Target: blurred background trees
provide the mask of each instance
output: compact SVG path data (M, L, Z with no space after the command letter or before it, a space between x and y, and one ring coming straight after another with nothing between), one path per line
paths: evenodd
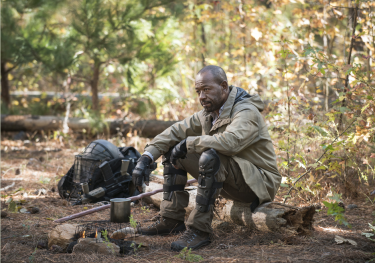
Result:
M371 1L282 0L179 1L164 0L120 1L116 0L48 1L26 0L2 1L2 53L1 63L2 85L2 113L16 114L65 115L69 104L69 117L101 116L101 118L180 120L200 109L194 90L194 76L205 65L219 65L227 72L229 83L243 88L252 94L258 93L267 104L264 114L274 141L284 185L291 185L297 174L314 169L306 175L306 181L297 183L302 196L318 195L323 188L322 178L339 181L348 195L359 195L354 185L374 184L374 115L375 3ZM319 155L325 151L326 155L317 162ZM344 134L330 144L345 129Z

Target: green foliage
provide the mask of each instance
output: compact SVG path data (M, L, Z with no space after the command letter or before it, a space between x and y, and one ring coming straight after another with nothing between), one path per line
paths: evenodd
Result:
M192 253L191 249L188 249L186 246L184 249L183 248L177 256L176 254L176 257L184 260L190 262L199 262L203 260L203 257L199 255L195 254Z
M113 255L115 253L114 246L110 241L108 237L108 231L106 230L102 230L101 232L102 236L104 239L104 243L105 243L107 247L111 249Z
M104 132L107 134L109 134L109 126L105 119L105 115L100 113L96 111L86 111L85 114L86 119L88 119L90 127L90 134L95 135L95 134L99 134Z
M373 238L375 235L375 226L373 226L373 225L369 223L369 225L371 232L369 233L362 233L362 235L363 235L368 239L371 241L375 242L375 238ZM368 262L375 261L375 258L371 260ZM375 252L372 254L375 255Z
M129 218L129 221L132 228L136 229L138 224L137 225L137 221L133 218L133 216L132 214Z
M43 184L48 184L51 180L52 179L47 177L41 176L40 175L39 182Z
M144 214L146 214L150 212L149 208L147 208L144 206L142 206L141 209L142 210Z
M30 254L29 261L31 263L33 263L35 259L35 255L38 249L37 247L36 247L31 255Z
M369 233L362 233L362 235L363 235L370 240L374 242L375 242L375 239L373 238L375 235L375 226L373 226L373 225L369 223L369 225L371 232Z
M339 224L343 224L348 227L351 228L351 226L348 222L344 215L345 209L338 204L342 201L340 199L342 194L334 194L334 196L330 197L329 198L336 202L331 202L323 201L323 204L328 208L327 213L329 215L335 216L335 221L338 221Z

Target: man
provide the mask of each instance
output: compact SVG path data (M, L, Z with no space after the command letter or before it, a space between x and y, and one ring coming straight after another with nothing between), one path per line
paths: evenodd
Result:
M227 78L223 69L217 66L205 66L196 76L195 87L200 102L204 109L173 125L154 138L152 142L147 146L133 173L137 187L141 186L143 179L148 185L148 178L144 178L145 172L150 163L163 155L164 173L164 199L161 204L160 211L161 219L147 228L141 228L141 233L145 235L165 234L182 232L186 229L184 221L185 209L189 201L189 195L184 189L188 173L198 180L198 188L195 208L191 213L186 223L188 228L180 238L171 244L171 248L178 251L186 247L196 249L210 243L211 226L214 203L219 194L228 199L248 203L252 211L260 204L273 200L281 181L281 177L277 168L275 152L264 119L260 113L265 106L258 95L251 96L242 89L232 86L228 86Z

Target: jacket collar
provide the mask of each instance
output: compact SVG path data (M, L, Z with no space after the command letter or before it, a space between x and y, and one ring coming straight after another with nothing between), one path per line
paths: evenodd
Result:
M237 92L237 88L233 86L228 87L231 89L230 93L224 105L224 108L218 119L217 119L215 123L210 130L210 132L215 130L220 127L226 124L230 123L230 116L235 100Z
M225 101L224 108L218 119L225 119L230 117L230 113L231 113L236 96L237 92L237 88L231 85L230 87L229 87L231 91L230 92L226 102Z

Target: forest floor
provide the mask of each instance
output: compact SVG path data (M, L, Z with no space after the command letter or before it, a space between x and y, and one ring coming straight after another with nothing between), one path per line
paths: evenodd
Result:
M71 206L67 201L60 198L57 191L57 183L63 174L67 172L73 163L75 154L88 143L84 141L70 142L66 145L59 141L39 142L17 141L11 140L6 136L2 136L1 147L1 162L2 178L1 207L2 211L7 211L6 201L11 197L15 200L24 200L22 206L27 207L31 206L40 208L40 212L35 214L12 213L8 212L6 217L1 219L1 262L156 262L186 262L178 257L179 253L170 250L170 243L177 239L178 235L158 237L152 237L147 250L140 251L134 255L114 256L107 256L96 254L57 253L47 249L36 249L38 242L47 240L48 232L57 225L53 220L94 207L94 205L85 205ZM366 262L375 257L375 242L371 242L361 234L370 230L368 224L374 221L375 205L366 199L358 198L354 200L345 200L345 204L357 204L357 208L346 210L345 215L353 228L350 228L337 224L332 216L328 217L326 207L316 213L312 232L308 235L288 235L280 233L263 233L255 231L250 231L241 226L216 224L211 244L192 253L199 255L204 259L200 262ZM152 224L147 220L158 214L158 208L146 206L147 210L143 208L145 204L140 203L132 207L132 213L137 221L143 225ZM109 209L91 215L70 221L77 224L82 221L109 220ZM335 241L335 236L340 236L344 238L354 240L358 245L347 243L338 245ZM46 189L45 194L41 193L40 189ZM300 206L309 204L301 202Z

